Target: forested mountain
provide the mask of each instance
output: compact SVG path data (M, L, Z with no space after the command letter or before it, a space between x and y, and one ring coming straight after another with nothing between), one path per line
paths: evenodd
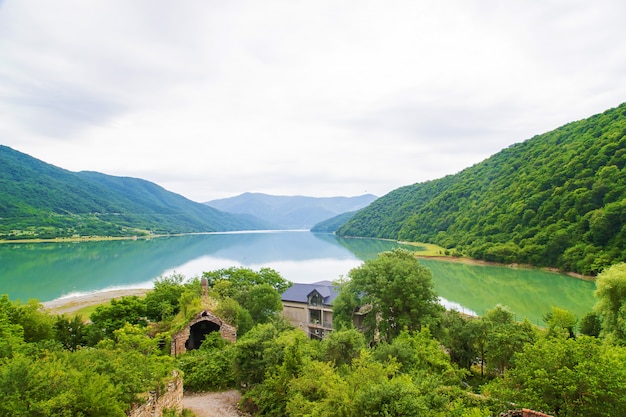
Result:
M316 224L311 228L311 232L322 233L333 233L352 218L356 215L357 211L352 211L343 213L329 219L320 222Z
M374 195L368 194L355 197L325 197L287 196L277 196L258 193L245 193L238 196L210 201L204 204L226 212L238 214L247 214L273 224L276 229L309 229L317 223L343 213L360 209L366 206L376 199Z
M0 147L0 238L36 238L64 237L76 235L120 236L147 233L172 233L238 230L264 228L263 224L217 210L189 200L180 195L170 192L151 182L135 178L116 177L93 172L72 172L46 163L5 146Z
M378 199L339 229L337 233L344 236L364 236L436 243L475 258L508 263L526 263L538 266L548 266L586 274L595 274L607 265L626 260L626 103L615 108L581 121L574 122L505 149L482 162L453 175L435 180L402 187Z

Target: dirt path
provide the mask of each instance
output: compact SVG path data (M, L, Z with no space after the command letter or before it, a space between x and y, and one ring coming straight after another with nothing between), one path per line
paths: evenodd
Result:
M185 394L183 400L183 407L192 411L199 417L243 417L248 415L239 411L237 407L237 404L241 398L241 394L237 390L224 391L226 392L212 393Z

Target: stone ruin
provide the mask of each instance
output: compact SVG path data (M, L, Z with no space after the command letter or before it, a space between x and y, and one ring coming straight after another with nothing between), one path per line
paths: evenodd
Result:
M521 410L511 410L507 412L500 413L498 417L553 417L549 415L542 412L535 411L528 409L523 409Z
M146 393L146 402L142 404L134 404L129 412L127 412L128 417L159 417L163 415L164 410L176 410L179 414L183 409L183 382L179 374L175 371L172 378L167 384L164 390L158 391L150 391Z
M225 322L214 314L209 310L205 309L196 315L192 321L182 330L172 336L170 353L174 356L184 353L189 350L198 349L208 334L215 332L219 332L222 338L234 343L236 340L236 328Z

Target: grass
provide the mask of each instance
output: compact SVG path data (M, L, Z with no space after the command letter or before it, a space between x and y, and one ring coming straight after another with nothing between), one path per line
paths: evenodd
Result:
M104 300L100 302L92 304L89 304L79 308L76 308L76 303L72 302L49 310L50 314L57 315L65 315L71 317L77 315L81 316L83 320L87 320L96 309L98 307L102 305L109 305L111 300Z
M84 319L88 319L91 315L96 309L98 307L101 305L110 304L110 300L101 304L87 306L75 311L75 312L71 313L71 315L79 315Z
M432 257L453 256L448 249L442 247L435 244L428 243L414 242L397 242L403 245L415 246L420 249L416 249L416 255L424 257Z

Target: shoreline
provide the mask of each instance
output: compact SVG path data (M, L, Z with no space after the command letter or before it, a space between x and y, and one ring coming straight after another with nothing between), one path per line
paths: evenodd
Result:
M168 236L173 236L171 235L151 235L147 236L109 236L69 237L62 237L47 239L40 238L28 239L17 239L13 240L5 239L0 239L0 244L23 243L63 243L86 242L106 241L127 240L147 240L153 238Z
M115 299L127 296L136 296L143 297L153 288L124 288L122 289L116 289L97 291L92 293L77 295L71 295L40 303L45 311L51 314L66 314L75 312L83 308L103 304ZM590 277L578 274L564 272L549 268L538 268L531 265L511 264L504 264L462 257L423 255L417 255L417 258L429 259L446 262L456 262L474 265L495 266L500 266L512 268L521 268L542 270L567 275L573 278L588 281L595 281L595 277Z
M488 261L477 259L449 255L429 254L420 254L416 251L416 257L420 258L462 263L474 265L497 266L501 266L513 268L519 268L534 269L566 275L570 277L587 281L595 281L596 276L590 276L568 271L563 271L556 268L546 267L539 267L531 265L513 263L509 264ZM118 240L148 240L153 238L168 237L172 237L197 234L198 233L181 233L177 234L155 234L139 236L118 236L120 237L106 236L74 237L68 238L38 239L20 239L12 240L0 239L0 244L21 243L61 243L84 242L109 241ZM422 246L434 250L442 250L444 249L434 244L419 242L412 242L395 240L391 239L378 238L376 239L383 240L393 241L397 243L412 246ZM361 238L359 237L346 237L349 238Z
M581 280L595 282L596 278L595 276L589 276L572 272L563 271L556 268L544 267L538 267L528 264L522 264L514 263L508 264L488 261L464 257L457 257L441 255L420 255L416 253L417 258L437 260L447 262L457 262L472 265L495 266L524 269L532 269L555 273L564 275Z
M115 299L127 296L145 296L147 292L153 290L148 288L129 288L127 289L121 289L98 291L93 293L63 297L53 300L40 303L47 312L53 314L62 314L71 313L86 307L103 304Z

